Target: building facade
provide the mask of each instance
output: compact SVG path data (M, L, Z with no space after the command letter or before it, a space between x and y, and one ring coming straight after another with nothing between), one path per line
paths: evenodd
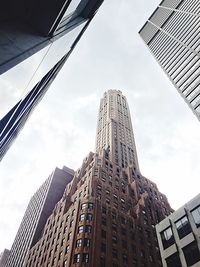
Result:
M190 266L195 267L200 267L200 194L172 214L156 225L156 230L162 259L163 267L186 267Z
M23 266L28 250L38 241L42 233L45 224L47 219L52 212L54 208L56 203L60 200L63 194L65 186L71 181L74 173L74 171L64 166L63 169L56 168L50 176L46 180L36 192L32 197L30 201L26 210L18 231L10 251L8 259L5 266L8 267L19 267Z
M0 255L0 267L5 267L6 262L8 258L10 251L8 249L4 249L4 250Z
M199 16L200 8L200 4L198 0L163 0L150 17L142 28L139 33L141 37L144 41L159 64L167 75L180 94L196 116L200 121L200 55L199 57L200 47L199 37L200 31L200 21Z
M107 102L108 108L102 112L102 99L100 107L100 111L97 129L97 148L96 153L90 152L83 162L81 168L77 170L72 180L67 186L62 198L57 204L49 217L39 240L29 251L26 262L24 266L28 267L39 266L48 267L52 266L63 267L81 266L96 267L119 267L123 266L150 267L161 267L162 265L155 230L155 225L170 214L172 210L165 195L161 194L154 183L140 174L133 163L134 157L127 157L127 166L122 166L122 161L116 161L115 155L112 154L112 139L114 135L110 135L109 142L107 132L116 129L111 127L109 119L104 121L105 124L103 128L101 118L105 118L104 114L111 110L110 105L110 101ZM128 141L130 139L120 138L120 132L117 136L117 143L120 147L121 140L125 143L125 150L119 150L120 153L124 153L123 156L128 155L128 146L136 152L133 137L132 126L130 123L127 134L131 131L130 136L132 142ZM103 97L109 98L112 94L116 95L120 94L120 99L126 101L124 106L128 109L128 104L125 98L120 91L114 90L109 90ZM126 125L124 114L121 121L117 120L114 116L117 131L120 131L121 124ZM113 99L113 111L117 114L118 108L117 97ZM121 129L121 138L126 132ZM126 120L130 121L130 114L128 113Z

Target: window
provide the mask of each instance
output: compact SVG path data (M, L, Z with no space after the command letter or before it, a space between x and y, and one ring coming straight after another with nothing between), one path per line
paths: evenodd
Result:
M74 222L73 219L70 223L70 226L71 228Z
M65 254L67 254L69 251L69 245L68 245L65 250Z
M198 262L200 259L200 253L198 249L196 241L195 241L191 243L190 244L183 248L183 251L187 265L187 266L191 266Z
M195 208L191 213L194 219L196 226L199 227L200 225L200 206L196 208Z
M112 214L112 219L115 220L116 220L116 213L112 211L111 216Z
M113 258L118 258L118 253L116 249L114 249L113 248L112 253Z
M94 207L94 204L89 202L88 204L88 208L91 209L95 208Z
M80 221L84 221L85 217L85 214L81 214L79 220Z
M101 252L107 253L106 252L106 244L105 243L101 243Z
M166 261L167 267L181 267L182 265L180 261L179 255L177 252L173 254L167 258L166 257Z
M81 226L79 227L78 228L78 233L82 233L84 229L84 228L85 227Z
M83 246L86 247L90 247L90 239L86 238L84 238L84 241Z
M112 224L112 230L117 231L117 224L113 223Z
M74 257L74 263L76 263L80 262L80 256L82 255L78 254L75 254Z
M102 217L102 225L105 225L106 227L106 218L104 217Z
M82 262L84 263L88 263L89 261L89 254L87 253L83 253Z
M170 246L175 242L171 227L170 227L166 229L160 233L161 235L161 237L164 249L168 248Z
M81 206L81 208L82 210L87 208L88 207L88 203L83 203Z
M63 263L63 267L67 267L67 261L66 259Z
M106 207L102 207L102 213L105 214L107 213L107 211Z
M106 238L106 230L105 232L102 228L101 232L101 236L104 238Z
M78 239L77 241L76 239L76 247L81 247L82 245L82 239Z
M112 234L112 239L113 243L117 243L117 237L113 235Z
M87 233L91 233L92 231L92 226L90 225L86 225L85 228L85 232Z
M92 221L92 217L93 217L91 213L87 213L86 216L86 220L91 221Z
M184 237L190 233L191 231L191 227L187 217L185 216L183 217L175 223L178 233L180 239Z
M68 239L67 240L71 239L72 232L71 234L71 231L68 235Z
M128 263L128 258L126 254L124 254L122 255L123 261L123 263Z
M100 267L106 267L106 261L104 257L102 256L101 255L100 262Z
M123 240L122 241L122 247L126 249L127 249L127 241Z

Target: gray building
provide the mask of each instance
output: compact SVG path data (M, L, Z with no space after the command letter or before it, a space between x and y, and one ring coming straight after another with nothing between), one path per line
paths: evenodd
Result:
M163 267L186 267L190 266L195 267L200 267L200 194L193 199L156 225L156 229L160 251L163 265Z
M29 203L19 228L12 246L10 252L8 259L6 263L6 267L19 267L23 266L24 261L29 250L38 240L42 234L43 229L48 217L52 212L54 208L56 203L60 200L64 192L66 185L73 179L74 171L64 166L63 169L56 168L52 173L40 187L32 197Z
M139 33L141 37L144 41L159 64L167 75L180 94L196 116L200 121L200 43L199 39L200 31L200 20L199 16L200 10L200 4L199 0L163 0L150 17L142 28Z
M0 255L0 267L5 267L6 262L8 258L10 251L7 249L5 249Z

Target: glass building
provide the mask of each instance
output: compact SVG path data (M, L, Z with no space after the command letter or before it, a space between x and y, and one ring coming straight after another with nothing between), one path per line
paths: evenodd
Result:
M144 41L157 61L185 101L200 121L200 43L199 39L200 31L200 20L199 16L200 10L200 4L199 0L163 0L150 17L139 32L140 36Z
M0 52L1 56L0 63L0 74L4 72L3 78L8 72L8 70L13 71L13 67L20 63L21 71L12 73L20 77L24 80L24 86L22 96L17 104L10 108L9 112L0 120L0 161L18 134L33 110L42 98L66 61L87 28L103 1L104 0L81 0L35 1L25 1L21 0L11 6L7 6L7 1L4 9L0 9L0 43L5 44L0 46ZM2 14L6 10L11 12Z

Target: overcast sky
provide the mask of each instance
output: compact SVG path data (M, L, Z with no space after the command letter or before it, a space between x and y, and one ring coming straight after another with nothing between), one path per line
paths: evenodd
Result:
M200 123L173 86L150 53L148 49L140 38L138 32L158 4L158 0L141 0L137 1L129 0L106 0L55 81L42 101L37 107L17 139L7 153L0 165L0 251L11 246L29 200L31 196L56 166L60 167L64 165L76 169L80 166L83 159L90 151L94 151L96 126L99 101L106 89L120 89L127 98L130 108L140 168L143 175L157 183L159 190L167 196L172 207L176 209L199 193L199 181L200 165L198 161L200 150ZM0 76L0 114L1 118L17 101L23 93L28 77L27 72L32 73L36 57Z

